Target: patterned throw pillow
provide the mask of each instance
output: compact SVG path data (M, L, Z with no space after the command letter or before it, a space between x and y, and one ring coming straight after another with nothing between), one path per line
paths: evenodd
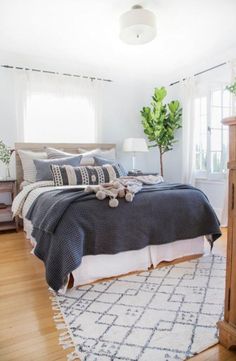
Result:
M117 165L120 169L122 173L122 176L126 176L128 172L125 169L120 163L114 163L114 161L107 159L99 157L94 156L96 157L94 157L95 165L96 166L103 166L108 164Z
M108 164L103 166L84 166L74 167L67 165L61 166L55 165L51 165L51 169L55 186L70 185L94 185L102 183L109 182L123 175L121 168L117 165L112 165Z

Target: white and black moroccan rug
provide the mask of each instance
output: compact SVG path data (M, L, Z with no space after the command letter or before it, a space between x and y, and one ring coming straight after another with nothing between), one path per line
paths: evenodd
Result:
M217 343L217 331L216 324L223 314L225 271L225 257L209 255L198 259L141 273L83 287L70 291L65 295L55 296L54 305L60 312L55 318L58 323L62 314L69 332L61 336L61 342L66 347L72 346L71 342L65 341L71 338L76 350L68 356L70 360L79 359L89 361L113 361L124 360L131 361L135 360L144 361L173 361L184 360Z

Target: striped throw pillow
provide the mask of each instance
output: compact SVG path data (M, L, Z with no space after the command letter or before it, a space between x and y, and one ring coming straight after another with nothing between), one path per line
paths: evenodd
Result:
M71 185L94 185L102 183L109 182L123 175L123 171L118 164L108 164L103 166L85 166L73 167L69 165L65 165L61 166L57 165L51 165L51 171L53 176L54 186Z

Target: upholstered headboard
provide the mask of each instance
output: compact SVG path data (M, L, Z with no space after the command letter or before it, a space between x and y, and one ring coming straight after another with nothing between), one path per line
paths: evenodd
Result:
M108 150L117 148L115 144L101 143L45 143L15 143L16 161L16 178L18 187L17 187L19 190L19 186L23 180L23 170L20 158L18 152L18 150L22 149L23 150L29 150L33 151L38 152L44 151L47 147L55 148L70 153L74 153L79 154L79 148L87 150L91 150L99 148L103 150Z

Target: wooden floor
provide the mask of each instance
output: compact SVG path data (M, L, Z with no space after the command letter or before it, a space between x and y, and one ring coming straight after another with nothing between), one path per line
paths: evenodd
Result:
M47 286L44 280L44 269L42 263L35 257L30 254L30 249L29 242L25 240L23 232L17 233L6 233L0 235L0 273L1 277L0 284L0 361L8 361L12 360L23 361L66 361L66 355L69 350L65 351L58 345L58 332L54 325L53 317ZM236 361L236 352L228 351L219 344L191 359L194 361ZM224 237L217 241L214 252L217 254L225 254L226 244L226 235L224 231Z

